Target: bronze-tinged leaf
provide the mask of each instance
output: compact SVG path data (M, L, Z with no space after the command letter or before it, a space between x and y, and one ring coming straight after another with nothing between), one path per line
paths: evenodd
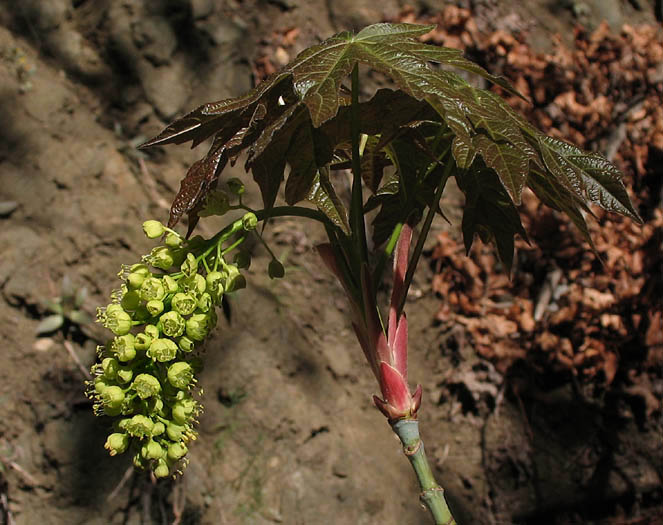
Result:
M297 132L293 137L291 142L297 146L289 148L286 157L291 169L286 181L285 194L286 201L290 206L306 199L313 185L318 169L325 166L332 158L332 149L326 136L322 131L313 127L309 121L298 128Z
M472 138L476 133L471 123L466 116L467 109L463 104L461 100L453 98L443 91L436 89L436 95L429 95L426 99L431 106L442 117L444 121L455 134L452 146L452 152L457 165L461 169L466 169L471 165L476 155L476 150L472 141Z
M190 113L176 120L164 129L159 135L139 146L139 148L146 148L158 145L173 144L180 144L190 141L194 147L213 135L218 131L228 128L234 128L233 136L241 128L248 125L255 113L252 109L247 116L246 110L265 98L266 94L275 89L279 96L287 96L288 91L293 89L284 81L291 76L287 70L268 77L255 88L244 95L238 97L201 105Z
M396 225L403 220L404 211L400 197L397 194L393 195L384 195L379 201L381 207L372 222L373 233L372 240L375 246L380 246L389 239Z
M284 172L286 163L284 158L277 148L268 148L264 153L254 161L251 168L253 177L260 189L264 208L267 210L271 209L274 205L280 186L284 179Z
M340 91L342 82L349 74L357 61L351 51L350 45L352 37L350 33L345 32L337 35L316 46L309 48L296 57L295 62L287 68L293 73L295 91L308 108L314 126L318 127L326 121L335 116L341 103Z
M384 168L391 164L383 150L378 147L380 142L380 137L372 135L367 138L363 153L361 160L361 174L363 182L374 195L377 192L383 176Z
M467 169L474 161L476 157L476 150L472 142L467 143L462 138L457 135L453 140L452 145L452 154L459 169Z
M350 235L350 226L348 220L348 214L346 209L342 202L336 193L329 179L328 170L322 169L315 176L313 184L307 197L308 200L316 205L320 211L330 219L334 225L340 228L346 235Z
M356 35L346 32L340 33L302 52L285 69L293 74L293 84L296 92L308 108L314 126L318 127L336 115L341 104L341 97L340 93L342 82L349 74L358 61L391 77L403 92L419 100L424 97L427 76L437 74L427 65L428 60L403 50L407 43L417 42L416 38L431 30L433 26L419 26L411 24L391 24L383 23L367 27ZM417 46L434 47L419 42Z
M195 162L189 169L186 175L181 181L180 188L172 204L168 224L169 229L174 227L185 213L189 213L202 203L206 194L218 177L218 175L224 168L227 161L225 150L221 148L211 155Z
M589 244L593 251L596 252L591 236L582 212L586 207L580 197L570 191L560 184L557 184L554 178L537 169L533 169L530 174L528 181L528 185L539 199L548 206L554 209L565 213L572 221L578 229L583 237Z
M538 139L542 152L542 156L546 167L551 173L553 177L578 196L609 211L620 213L642 223L641 219L631 203L622 181L622 173L606 159L597 153L589 153L561 140L540 134Z
M505 267L510 271L513 262L514 246L514 234L519 234L527 240L526 234L522 225L518 211L494 170L485 166L481 159L477 159L469 169L458 171L456 177L459 187L467 197L463 211L462 226L465 247L468 254L476 234L485 239L493 241L497 248L498 254Z
M484 90L477 89L465 84L459 84L452 77L439 76L428 89L429 93L426 100L440 115L455 134L452 152L459 168L466 169L472 164L478 150L484 157L486 164L495 169L514 202L520 204L522 190L525 184L531 161L540 164L539 157L536 151L524 136L522 130L528 126L510 112L502 99Z
M436 25L424 25L405 23L376 23L362 29L357 35L357 39L361 40L366 43L375 43L379 44L383 43L402 42L404 38L411 39L415 39L428 33L435 29Z
M293 104L276 119L263 129L260 135L249 148L245 167L247 171L251 170L254 178L260 189L265 209L273 208L280 186L284 179L284 172L286 164L286 158L293 136L298 132L298 128L306 124L306 110L303 105Z
M273 207L288 163L290 167L284 194L289 205L310 198L341 230L347 226L344 211L328 177L322 177L333 161L335 169L347 164L351 130L347 91L342 83L358 63L389 76L398 90L379 90L371 100L360 103L361 133L369 136L362 161L362 178L373 193L366 207L382 207L376 217L377 239L389 233L394 221L429 204L426 196L439 174L432 164L442 150L431 153L434 135L443 137L442 148L450 147L458 169L457 178L469 200L462 226L468 248L475 234L495 241L502 260L509 266L513 255L513 234L523 232L515 208L527 183L544 202L566 213L588 239L584 215L588 201L640 221L622 183L619 171L600 155L583 152L576 147L544 136L493 92L475 88L447 67L476 73L512 93L520 95L509 83L464 58L461 51L422 43L417 39L433 27L383 23L370 26L355 34L342 32L300 53L291 63L244 96L204 105L172 123L162 133L141 147L191 141L194 146L214 135L214 144L204 159L194 164L185 177L171 211L171 225L187 212L195 225L199 207L229 159L233 163L241 152L249 150L245 168L251 171L261 190L265 208ZM382 180L382 168L391 161L398 177L389 183ZM444 135L437 134L434 127L444 126Z
M400 128L414 121L437 118L435 113L427 103L417 100L402 92L389 89L379 89L370 100L359 104L359 112L361 116L361 133L370 136L379 134L382 145L391 140L400 132ZM332 119L324 123L321 127L334 146L350 144L351 128L351 111L349 107L341 107L337 115Z
M460 69L480 76L501 87L508 92L525 100L528 99L514 88L507 79L503 77L491 74L479 65L465 58L461 50L453 48L429 45L413 41L400 43L401 50L412 54L427 61L434 62Z
M508 192L511 199L516 205L520 205L522 190L526 181L529 169L529 159L509 143L496 142L490 139L485 135L476 135L473 139L473 146L481 155L486 165L491 168L497 173L502 184Z
M248 171L255 159L259 158L265 150L272 144L278 144L281 149L284 159L292 136L302 124L306 122L305 108L299 104L292 104L267 126L263 129L258 137L248 149L248 153L245 168Z

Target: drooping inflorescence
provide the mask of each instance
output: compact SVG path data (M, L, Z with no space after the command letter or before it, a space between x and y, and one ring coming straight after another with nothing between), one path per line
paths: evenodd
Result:
M145 221L142 228L150 239L163 238L164 244L153 249L140 263L123 267L119 275L123 282L120 289L111 293L112 303L98 310L98 320L115 335L105 346L98 347L98 362L92 366L93 378L88 384L88 396L94 400L95 414L113 417L113 431L104 444L112 456L132 449L134 466L152 469L156 477L165 477L181 470L186 464L187 444L196 438L195 424L202 407L196 399L196 375L203 366L195 352L217 323L216 307L220 305L224 295L247 286L240 269L250 265L250 256L241 250L235 254L235 263L227 263L223 257L240 245L248 231L255 227L254 213L248 213L208 240L198 236L186 241L156 220ZM223 244L230 240L230 245L224 249Z

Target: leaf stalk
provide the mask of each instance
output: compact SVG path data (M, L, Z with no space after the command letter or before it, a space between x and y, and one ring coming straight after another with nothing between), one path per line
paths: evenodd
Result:
M444 190L447 181L451 175L452 171L455 166L453 156L449 154L440 183L437 189L432 203L429 208L411 258L409 262L404 281L404 290L396 311L396 318L399 318L403 310L407 297L409 289L427 237L440 199Z

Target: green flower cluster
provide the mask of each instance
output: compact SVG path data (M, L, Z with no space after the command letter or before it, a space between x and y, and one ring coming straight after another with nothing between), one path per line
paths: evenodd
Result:
M207 240L196 237L187 242L157 221L146 221L142 227L149 238L165 237L164 245L156 247L139 263L122 269L119 275L123 281L121 288L113 293L111 304L98 310L98 320L115 335L105 346L98 347L99 361L92 368L94 379L88 383L88 395L94 400L95 414L115 417L114 432L109 435L105 445L112 456L133 449L135 466L152 469L156 477L166 477L186 465L187 444L196 438L195 424L202 407L194 398L195 374L201 369L201 361L192 353L218 323L215 307L220 305L224 294L243 288L246 282L237 265L225 263L220 245L231 235L245 230L239 220L224 236Z

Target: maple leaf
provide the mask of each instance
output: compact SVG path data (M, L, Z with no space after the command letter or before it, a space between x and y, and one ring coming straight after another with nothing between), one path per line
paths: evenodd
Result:
M292 62L241 97L203 105L174 122L144 147L191 141L193 147L214 136L208 155L191 167L173 203L169 224L174 225L186 212L194 226L205 199L228 161L233 163L243 151L247 154L245 169L251 172L261 191L265 209L273 207L281 186L285 182L285 199L290 206L304 200L315 204L332 226L349 236L348 212L340 196L333 170L349 166L351 135L351 114L345 80L358 63L384 74L393 81L396 90L380 90L369 100L359 104L360 130L366 136L361 165L362 178L373 194L365 208L381 207L374 221L374 240L379 243L389 237L389 228L429 206L439 206L431 201L437 186L446 182L440 175L440 165L455 162L453 173L467 197L462 229L468 250L476 233L495 242L505 266L511 266L514 234L524 235L517 211L523 189L528 185L546 204L567 214L585 237L589 237L584 215L590 203L641 221L627 194L618 169L599 154L585 152L574 146L542 134L493 92L476 88L449 69L461 69L483 77L511 93L520 95L504 78L495 76L463 57L461 51L423 43L418 38L432 30L433 26L382 23L369 26L357 33L342 32L301 52ZM380 190L385 170L391 170L389 191ZM449 150L446 160L439 156Z

